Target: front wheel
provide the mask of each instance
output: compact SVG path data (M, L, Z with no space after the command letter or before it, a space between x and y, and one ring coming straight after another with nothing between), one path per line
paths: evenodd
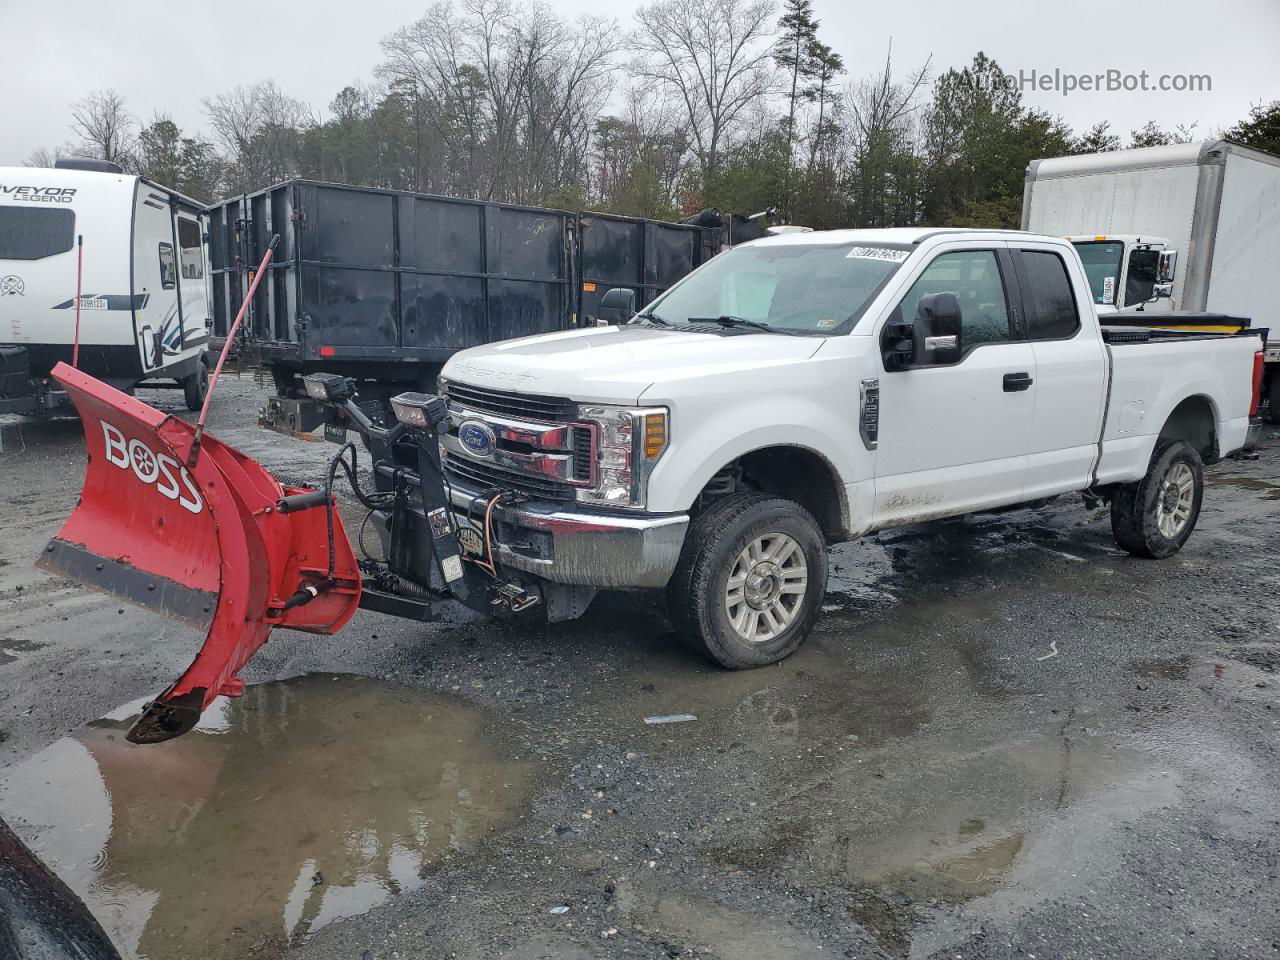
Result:
M199 411L202 407L208 391L209 379L209 368L202 359L197 364L196 370L191 374L185 377L180 381L183 387L186 406L191 411Z
M809 512L793 501L760 494L735 494L715 503L692 522L679 563L668 588L669 607L676 629L691 645L725 668L741 669L774 663L791 654L809 634L819 613L826 583L827 554L822 532Z
M1124 485L1113 497L1111 505L1112 530L1117 544L1133 555L1146 558L1164 558L1178 551L1190 536L1196 524L1201 507L1204 483L1202 458L1191 445L1182 440L1164 440L1157 445L1145 476L1136 483Z

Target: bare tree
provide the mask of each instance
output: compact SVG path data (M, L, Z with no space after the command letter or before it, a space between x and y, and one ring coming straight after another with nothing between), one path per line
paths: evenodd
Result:
M229 92L204 100L206 114L228 162L230 187L241 190L257 189L270 183L281 181L297 174L300 136L309 116L306 105L282 92L274 81L266 80L248 87L238 86Z
M457 194L522 201L534 201L583 171L589 134L612 89L612 67L618 44L614 22L588 17L570 25L540 2L521 8L509 0L463 0L458 10L449 0L439 0L422 19L393 33L382 44L387 58L378 71L391 88L414 97L415 124L429 129L437 150L424 160L419 149L419 176L433 188Z
M704 179L714 174L734 136L737 123L751 108L761 103L772 89L770 27L774 9L772 0L706 0L697 4L682 0L656 0L638 9L633 44L641 53L632 66L634 73L657 89L669 92L682 104Z
M65 147L51 148L40 147L33 151L24 162L24 166L39 168L52 168L58 159L64 156Z
M117 163L126 168L132 166L134 159L136 119L127 110L124 97L115 90L108 89L91 93L73 105L71 129L81 140L79 149L87 155Z

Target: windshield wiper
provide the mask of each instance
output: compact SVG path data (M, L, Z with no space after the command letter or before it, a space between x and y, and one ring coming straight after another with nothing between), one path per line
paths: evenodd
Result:
M632 321L648 321L656 325L663 326L671 326L670 322L652 313L636 314Z
M689 324L704 323L715 323L727 328L744 327L763 332L793 335L793 331L773 327L765 323L731 315L722 315L717 317L696 318L691 316L688 320Z

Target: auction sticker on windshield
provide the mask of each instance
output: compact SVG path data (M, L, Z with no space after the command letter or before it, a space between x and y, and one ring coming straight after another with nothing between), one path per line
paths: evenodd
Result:
M905 261L909 255L910 251L876 247L853 246L845 258L858 258L873 259L899 263Z

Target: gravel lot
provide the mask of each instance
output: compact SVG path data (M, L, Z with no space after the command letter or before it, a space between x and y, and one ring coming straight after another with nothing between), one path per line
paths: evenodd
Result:
M30 563L75 503L84 459L78 420L6 430L0 485L0 814L87 899L126 955L152 957L461 958L1178 957L1280 957L1280 433L1269 429L1258 459L1214 465L1199 528L1184 551L1168 561L1136 561L1113 546L1107 516L1066 497L1047 507L894 530L835 550L827 613L801 652L771 669L725 673L690 655L672 635L658 596L603 595L583 620L548 628L529 623L420 625L363 612L336 638L278 632L248 668L249 695L216 712L207 729L161 747L130 747L119 735L129 708L174 679L196 649L192 631L36 571ZM211 430L284 476L315 476L333 447L281 438L253 424L266 390L249 376L223 385ZM141 391L140 398L177 411L180 394ZM647 726L644 717L688 713L697 721Z

